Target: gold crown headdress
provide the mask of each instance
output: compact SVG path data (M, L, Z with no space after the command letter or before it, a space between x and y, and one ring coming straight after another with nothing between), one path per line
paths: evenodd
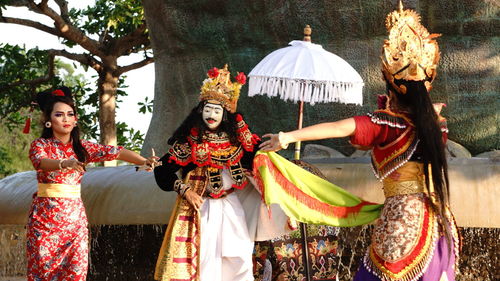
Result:
M227 64L226 64L223 69L212 68L207 73L208 78L203 81L200 94L200 100L204 101L205 100L215 101L219 103L230 112L234 113L236 110L241 87L246 83L246 75L242 72L238 72L236 78L236 82L231 82L230 75Z
M394 84L394 79L398 79L418 81L425 81L428 90L430 90L430 84L434 79L436 75L436 69L440 56L438 44L434 39L441 34L430 34L427 30L420 22L420 18L419 14L412 10L403 10L402 2L399 1L399 10L391 12L386 19L386 27L389 33L389 39L384 41L382 61L382 70L386 79L392 84ZM403 87L400 91L404 94L407 90ZM396 86L396 89L400 88Z

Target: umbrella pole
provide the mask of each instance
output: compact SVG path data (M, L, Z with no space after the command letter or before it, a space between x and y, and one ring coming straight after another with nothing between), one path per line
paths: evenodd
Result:
M307 243L308 238L306 224L302 223L300 223L300 231L302 239L303 259L303 264L305 265L305 269L306 281L310 281L310 271L311 273L310 267L309 260L308 241ZM304 102L300 101L299 105L298 114L298 123L297 128L301 130L303 123L303 114ZM295 147L295 155L294 159L296 160L300 160L300 156L301 142L296 142Z
M301 129L303 124L303 113L304 103L305 102L301 101L299 103L297 129ZM300 160L300 155L301 143L300 141L295 143L295 150L294 159L296 160Z

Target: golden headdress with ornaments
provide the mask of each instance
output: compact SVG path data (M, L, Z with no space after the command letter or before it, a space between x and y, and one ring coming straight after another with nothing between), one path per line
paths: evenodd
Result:
M389 83L394 84L394 79L410 80L417 81L425 81L427 87L430 91L430 84L434 79L436 75L436 69L440 56L438 44L434 39L441 34L430 34L424 26L420 22L421 20L419 14L412 10L408 9L404 10L400 0L398 10L391 12L386 19L386 27L389 33L389 38L384 42L382 60L382 70ZM406 91L404 87L400 90L403 95Z
M246 82L246 75L242 72L238 72L236 78L236 82L231 82L230 75L227 64L226 64L223 69L212 68L207 73L208 78L204 80L201 88L200 97L200 101L214 101L219 103L232 114L236 111L238 98L239 98L241 88Z

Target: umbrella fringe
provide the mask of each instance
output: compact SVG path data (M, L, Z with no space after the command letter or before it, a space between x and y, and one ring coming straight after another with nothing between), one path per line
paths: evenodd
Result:
M325 81L317 81L298 79L293 79L274 77L250 76L249 91L249 96L262 95L266 95L270 97L278 97L283 100L296 102L303 101L311 104L320 103L334 102L356 104L362 105L362 90L364 83L360 82L355 83L351 82Z

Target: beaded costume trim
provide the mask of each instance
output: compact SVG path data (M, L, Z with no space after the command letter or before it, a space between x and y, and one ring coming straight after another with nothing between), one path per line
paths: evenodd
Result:
M207 167L208 177L210 183L207 187L208 194L213 198L220 198L224 193L222 182L221 170L225 168L229 170L231 176L235 183L233 187L241 190L247 184L247 180L240 162L245 152L251 152L260 137L251 133L247 125L242 118L240 114L236 116L237 124L237 138L240 143L234 146L230 141L227 133L223 132L216 133L212 132L205 132L201 137L201 143L197 142L200 137L198 130L192 130L185 143L180 143L176 142L169 151L170 154L169 161L174 161L177 165L185 166L192 163L199 167Z
M372 122L379 125L386 125L393 128L406 129L396 140L384 146L376 145L372 151L372 166L375 176L380 180L382 180L409 161L416 149L419 141L416 137L414 126L410 119L405 114L396 113L386 109L384 110L378 110L373 113L369 113L368 116L370 116Z
M383 110L378 110L372 113L367 114L371 119L373 123L381 125L387 125L391 127L399 128L403 129L409 127L407 125L414 126L411 120L406 115L393 112L387 109L381 109Z

